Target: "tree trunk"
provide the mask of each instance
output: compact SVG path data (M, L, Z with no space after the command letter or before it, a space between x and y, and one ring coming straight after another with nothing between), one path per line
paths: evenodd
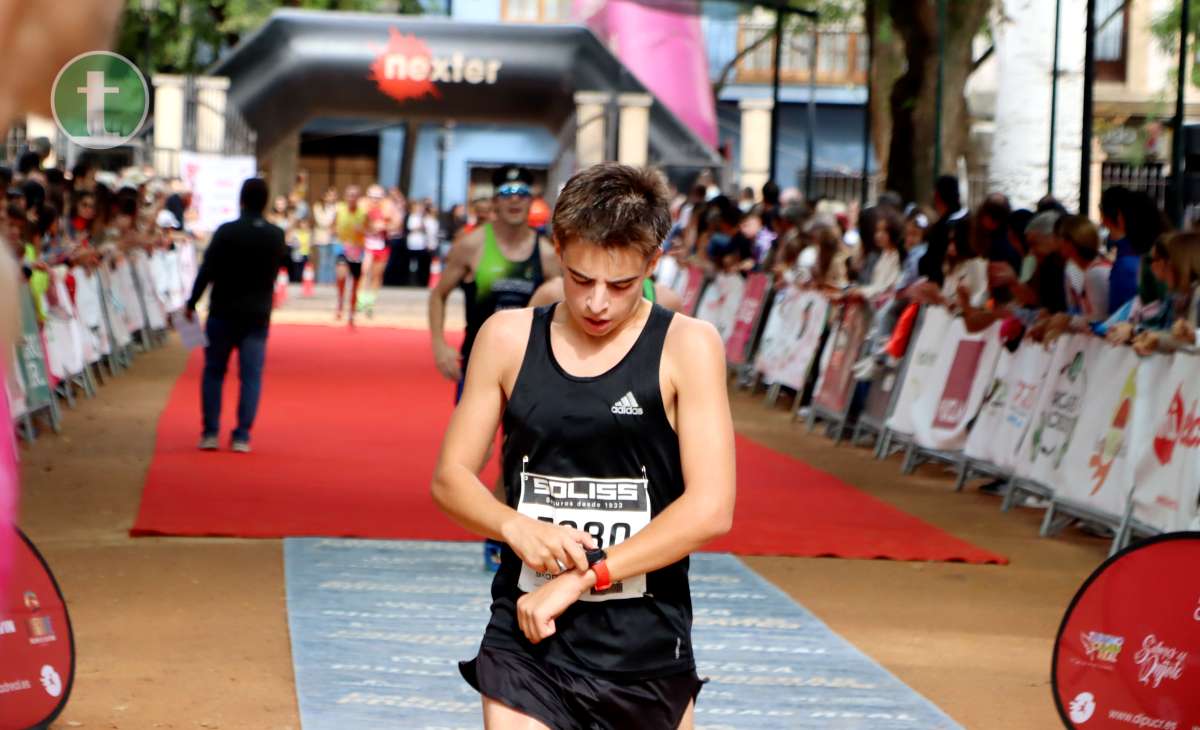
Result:
M871 61L871 73L868 83L870 87L870 106L868 110L871 128L871 140L879 170L886 170L888 166L892 128L892 118L890 97L896 82L904 71L905 54L903 41L896 32L887 11L885 2L875 0L874 23L867 28Z
M991 0L947 0L942 118L940 170L933 170L937 118L938 44L937 0L909 0L889 3L890 19L904 42L907 69L896 82L890 97L893 126L887 170L887 186L909 200L930 204L935 175L956 171L958 160L966 154L970 121L965 96L965 83L972 69L972 43L991 4Z

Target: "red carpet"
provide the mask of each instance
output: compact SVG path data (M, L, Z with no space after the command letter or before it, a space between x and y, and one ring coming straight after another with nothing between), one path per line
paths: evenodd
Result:
M200 356L197 352L175 387L159 423L155 455L148 474L134 535L216 535L249 537L326 536L419 539L474 539L437 511L429 496L429 481L452 406L453 386L435 371L427 331L366 328L351 333L344 328L275 326L271 333L263 396L250 455L198 452ZM734 530L710 548L734 553L1004 563L1005 559L956 538L799 461L738 438L738 502ZM227 383L223 439L233 424L236 394L235 361ZM492 466L483 478L490 484L495 472Z

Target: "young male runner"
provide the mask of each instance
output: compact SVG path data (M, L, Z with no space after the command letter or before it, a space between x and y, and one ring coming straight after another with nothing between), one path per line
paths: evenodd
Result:
M734 502L734 454L722 342L712 325L670 312L644 299L642 282L653 270L670 223L666 186L655 173L607 162L574 175L560 195L552 219L556 250L566 270L564 302L545 308L499 312L479 331L463 395L449 425L432 486L435 502L460 525L505 543L501 567L493 583L492 615L477 658L460 665L464 678L483 695L484 724L490 730L537 728L691 729L693 702L700 689L692 652L688 555L730 528ZM494 500L477 477L498 423L504 426L503 472L511 488L506 505Z
M335 233L343 251L338 257L336 272L337 292L337 303L336 318L340 320L342 315L347 279L351 279L348 312L348 324L353 327L357 300L357 295L362 275L362 264L365 252L365 237L367 229L367 208L362 203L358 186L350 185L345 189L345 200L337 205L335 220Z

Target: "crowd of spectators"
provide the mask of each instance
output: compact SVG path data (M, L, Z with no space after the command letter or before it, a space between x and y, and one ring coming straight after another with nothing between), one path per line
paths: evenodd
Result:
M860 300L874 312L866 356L855 366L860 379L873 379L881 366L903 354L919 304L942 305L961 315L970 330L978 331L997 321L1010 348L1026 337L1045 342L1068 333L1093 333L1117 344L1130 344L1142 355L1196 344L1200 296L1200 232L1174 231L1150 195L1123 187L1106 188L1100 202L1100 221L1069 213L1059 201L1047 196L1032 210L1014 209L1004 194L990 193L974 211L964 206L958 179L946 175L937 181L930 210L887 192L866 209L830 201L804 202L796 190L782 196L777 186L767 182L756 201L751 190L741 190L735 202L703 179L675 200L675 225L664 249L682 263L699 265L711 273L766 272L776 286L820 290L836 301Z
M15 168L0 167L0 190L5 191L5 202L0 208L0 229L3 239L21 265L24 277L33 291L39 317L46 317L41 308L43 297L50 306L57 304L57 295L50 283L49 271L56 266L95 268L105 265L113 266L136 248L151 252L157 248L170 248L189 238L187 213L192 196L180 180L158 178L150 168L128 167L118 173L97 169L86 156L68 171L45 164L50 152L49 145L40 146L35 143L21 155Z

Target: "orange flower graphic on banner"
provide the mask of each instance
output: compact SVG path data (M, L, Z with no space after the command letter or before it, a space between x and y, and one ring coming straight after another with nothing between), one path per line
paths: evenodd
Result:
M1121 399L1115 411L1108 431L1100 442L1096 451L1088 461L1093 470L1092 478L1096 481L1090 495L1097 494L1106 481L1113 464L1124 445L1125 433L1131 413L1133 400L1136 393L1136 368L1133 368L1127 377L1121 393Z

